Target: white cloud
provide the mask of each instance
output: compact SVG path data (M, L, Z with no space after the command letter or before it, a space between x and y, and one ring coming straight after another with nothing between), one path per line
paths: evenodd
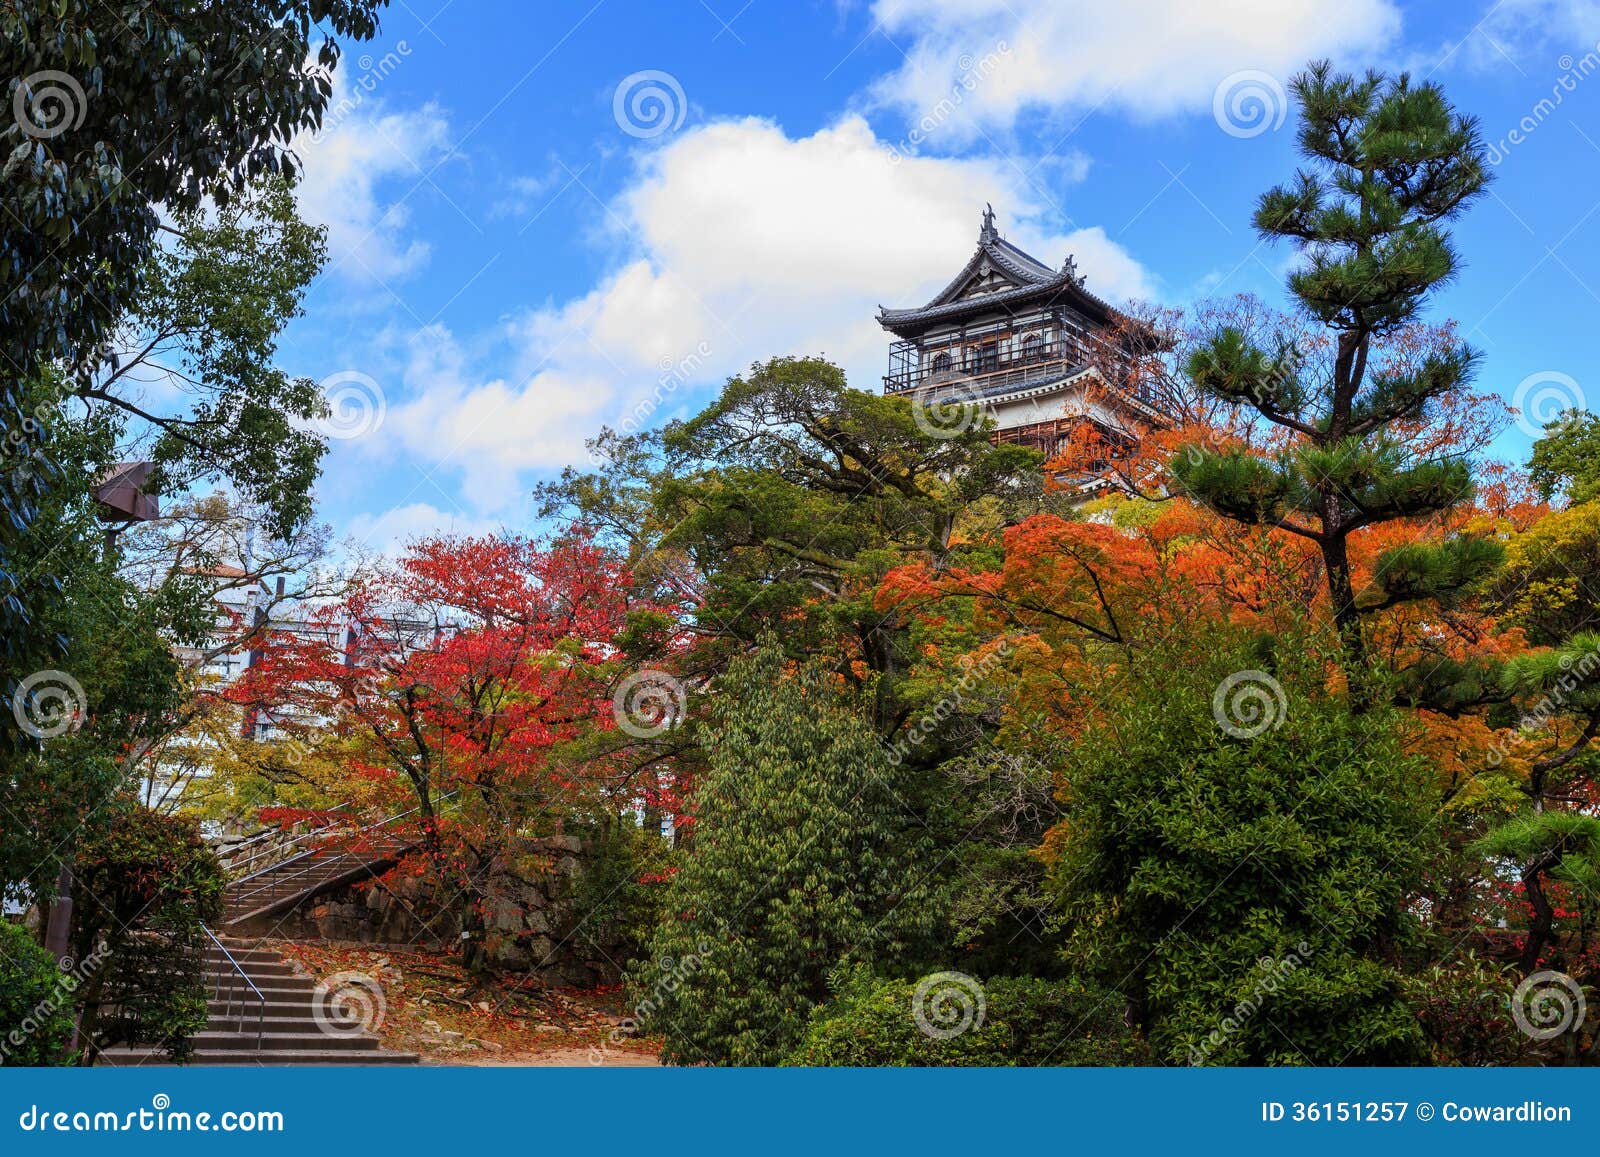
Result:
M452 336L436 326L414 338L405 375L407 404L392 407L386 429L421 459L463 474L467 495L483 510L498 509L518 493L518 475L583 460L583 441L605 425L654 425L705 401L705 390L760 359L782 354L825 354L845 367L854 385L871 389L884 369L889 338L874 321L878 305L920 305L958 271L975 246L981 206L994 202L1006 237L1053 265L1074 251L1093 291L1113 301L1152 295L1151 280L1140 263L1096 227L1071 227L1054 200L1061 192L1022 179L1026 166L989 158L897 157L860 117L851 117L798 140L764 119L713 122L645 154L633 181L613 203L610 224L627 255L624 264L581 298L524 313L510 320L502 336L514 348L511 371L477 377Z
M1600 40L1600 0L1501 0L1489 9L1466 43L1468 60L1477 65L1490 68L1506 67L1506 53L1528 55L1552 48L1579 56L1594 50Z
M331 268L342 277L359 282L389 282L411 275L427 261L429 244L407 233L411 215L402 200L450 150L451 131L447 116L433 102L405 112L387 111L381 101L355 86L342 69L335 72L335 91L321 132L298 135L292 146L306 168L296 192L302 213L310 222L327 226Z
M391 407L384 429L422 461L461 476L461 491L475 512L515 515L526 487L519 482L518 471L531 466L548 466L577 461L583 455L583 432L596 432L614 389L609 375L593 372L590 359L567 343L581 340L581 330L570 330L567 342L554 344L547 355L514 378L475 376L472 360L447 328L435 324L411 337L401 376L407 403Z
M410 502L376 514L364 513L351 518L346 528L346 538L357 549L345 553L360 555L372 553L398 555L406 545L416 540L441 534L480 535L496 533L504 528L496 521L473 517L460 511L444 510L425 502Z
M1191 0L876 0L872 13L884 32L907 52L904 65L873 88L876 98L903 109L914 123L961 89L960 106L949 123L953 135L1009 127L1023 112L1109 108L1144 117L1208 110L1219 83L1234 72L1259 69L1284 80L1312 57L1370 53L1391 44L1400 30L1400 14L1393 0L1234 0L1201 4Z

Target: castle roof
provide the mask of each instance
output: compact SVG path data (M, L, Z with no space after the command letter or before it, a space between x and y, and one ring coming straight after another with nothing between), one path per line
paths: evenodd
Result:
M1085 278L1078 274L1074 257L1069 256L1059 270L1053 269L1000 236L994 224L993 208L985 207L977 249L963 268L939 294L920 308L890 309L880 306L878 319L884 328L903 338L913 338L933 325L999 309L1018 310L1066 304L1096 323L1107 324L1117 315L1114 307L1084 287Z

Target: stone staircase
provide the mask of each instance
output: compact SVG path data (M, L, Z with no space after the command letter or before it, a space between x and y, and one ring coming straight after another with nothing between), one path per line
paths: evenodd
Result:
M360 985L321 987L260 940L240 937L246 929L271 933L271 917L289 911L313 896L382 873L414 845L398 828L407 813L361 828L343 818L310 832L268 832L224 853L224 868L233 877L225 889L222 926L236 935L224 938L213 933L203 961L210 994L208 1027L193 1037L193 1064L319 1065L328 1064L413 1064L417 1054L385 1051L370 1022L371 1008L381 1002L381 991ZM104 1050L96 1063L107 1065L169 1064L160 1049L122 1047ZM369 1013L365 1023L355 1010Z
M418 1063L418 1054L385 1050L373 1029L382 1021L374 1011L382 1007L379 991L359 983L318 985L272 949L254 941L215 938L205 957L206 978L211 991L208 1026L193 1038L192 1065L394 1065ZM162 1065L171 1063L159 1049L121 1047L104 1050L96 1063L111 1066Z
M241 925L288 911L314 895L376 875L394 864L413 844L397 834L370 830L351 842L348 850L321 841L229 883L225 895L224 927Z

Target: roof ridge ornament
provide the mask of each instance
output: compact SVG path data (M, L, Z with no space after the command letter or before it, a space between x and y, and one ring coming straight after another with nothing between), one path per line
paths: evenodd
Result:
M979 237L980 244L985 244L997 240L999 235L994 223L995 215L992 205L986 202L985 209L983 213Z
M1082 287L1086 281L1086 276L1078 273L1075 255L1068 253L1062 267L1062 272L1078 286Z

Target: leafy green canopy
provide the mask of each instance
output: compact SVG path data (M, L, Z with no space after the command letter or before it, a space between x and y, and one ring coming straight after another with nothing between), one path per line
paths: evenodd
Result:
M36 519L11 537L12 557L20 563L16 597L37 607L33 626L51 642L49 655L37 657L35 694L22 696L20 714L8 690L0 716L0 732L11 741L0 746L0 887L9 897L40 901L52 895L62 858L70 860L76 841L92 837L112 819L108 805L126 779L125 761L145 737L161 733L179 698L178 673L169 630L192 610L160 596L149 597L117 574L115 558L105 550L86 496L97 464L103 461L111 437L103 422L90 421L64 428L55 445L61 476L74 484L48 494ZM57 708L74 712L53 724ZM52 689L67 692L62 699L47 699ZM23 720L46 726L23 731Z
M160 207L193 211L207 194L223 198L250 178L294 168L284 147L298 131L318 126L332 90L330 74L339 46L322 32L362 39L372 36L383 0L244 0L198 5L177 0L19 0L0 9L0 76L6 77L5 106L25 111L0 123L0 219L0 362L8 378L54 360L89 369L98 348L126 313L156 243Z
M1430 827L1426 767L1404 750L1395 718L1380 708L1359 715L1325 692L1319 666L1288 651L1270 674L1224 640L1210 640L1207 660L1175 644L1137 658L1104 706L1104 717L1074 746L1060 775L1064 819L1047 844L1070 961L1121 992L1159 1053L1175 1064L1372 1064L1416 1061L1422 1039L1401 993L1400 952L1417 927L1406 905L1416 887Z
M22 927L0 919L0 1066L44 1066L64 1063L73 1028L71 982L63 976L48 952L37 944Z
M664 1057L676 1063L774 1064L798 1041L810 1010L828 998L827 975L844 962L898 962L914 957L930 926L924 880L934 854L891 790L891 767L871 732L839 698L832 677L812 664L786 671L782 652L770 644L732 664L716 689L716 726L709 740L710 769L694 794L694 849L673 877L662 905L667 917L651 941L649 961L634 969L632 1002L645 1029L664 1036Z
M1472 497L1472 475L1467 461L1408 444L1407 427L1427 417L1430 407L1465 390L1478 361L1478 353L1460 342L1408 359L1383 359L1383 344L1415 321L1432 291L1453 277L1460 261L1445 226L1485 190L1489 177L1477 123L1453 110L1438 86L1370 72L1361 77L1337 74L1323 61L1296 77L1291 86L1302 107L1298 145L1309 166L1261 197L1253 221L1262 238L1295 242L1304 262L1287 283L1299 306L1328 334L1330 355L1322 359L1292 339L1267 348L1227 326L1189 358L1186 373L1203 393L1247 407L1284 434L1287 448L1277 452L1189 446L1172 458L1171 469L1182 489L1227 517L1248 524L1278 527L1316 542L1324 560L1329 595L1351 674L1365 666L1365 643L1347 548L1347 538L1362 527L1444 511ZM1492 550L1415 547L1390 570L1405 575L1389 595L1436 598L1482 576L1495 560Z
M97 952L103 960L81 992L83 1035L97 1047L120 1043L157 1045L179 1060L192 1050L191 1037L206 1026L208 989L204 969L205 923L221 917L224 877L219 861L192 818L164 815L122 800L112 824L80 848L73 941L79 960Z
M50 366L64 367L75 385L88 385L113 334L134 308L156 252L161 208L177 213L196 210L208 194L221 201L251 178L293 169L285 145L297 132L318 125L333 89L328 71L338 57L334 36L369 38L385 0L234 0L213 5L161 0L16 0L0 7L0 96L8 115L0 120L0 428L6 436L52 412L65 392L46 373ZM0 659L28 671L44 639L30 620L37 607L17 594L18 567L10 537L30 522L48 489L68 483L56 477L48 453L40 453L29 471L0 470ZM13 670L0 671L0 688L10 694ZM304 461L291 455L290 479ZM258 453L245 467L260 469Z
M227 478L242 500L261 512L266 534L285 538L309 519L312 489L326 444L309 426L327 408L315 381L291 377L274 364L278 334L302 311L302 295L326 261L325 229L303 223L287 181L273 176L250 184L226 205L208 212L184 211L174 215L175 241L152 254L133 308L113 344L115 359L75 392L89 407L105 407L126 421L127 434L145 441L157 469L144 488L153 494L176 495L203 478ZM152 411L139 393L139 381L162 376L180 387L187 405L176 412Z
M840 368L820 358L778 358L728 382L718 400L694 417L656 432L623 437L607 433L592 446L610 465L598 473L567 472L557 484L542 489L543 513L570 516L627 544L635 572L677 591L705 644L701 655L713 670L768 630L778 630L791 655L838 653L842 639L883 680L877 721L898 720L894 680L910 663L904 622L873 605L879 579L893 567L916 562L937 568L986 561L983 527L996 528L1045 502L1037 452L1016 445L992 445L987 423L977 418L938 431L905 400L848 388Z
M1575 505L1600 498L1600 416L1586 411L1569 411L1545 427L1544 435L1534 445L1529 465L1530 478L1546 501L1561 495Z
M1123 1022L1121 1002L1108 989L1076 979L1048 980L1031 977L985 979L935 974L920 981L878 979L863 967L842 975L836 999L816 1012L801 1043L783 1064L806 1066L954 1066L977 1067L1127 1065L1149 1062L1147 1052ZM935 1019L942 1010L953 1023ZM942 1000L949 1006L941 1010L935 1003Z

